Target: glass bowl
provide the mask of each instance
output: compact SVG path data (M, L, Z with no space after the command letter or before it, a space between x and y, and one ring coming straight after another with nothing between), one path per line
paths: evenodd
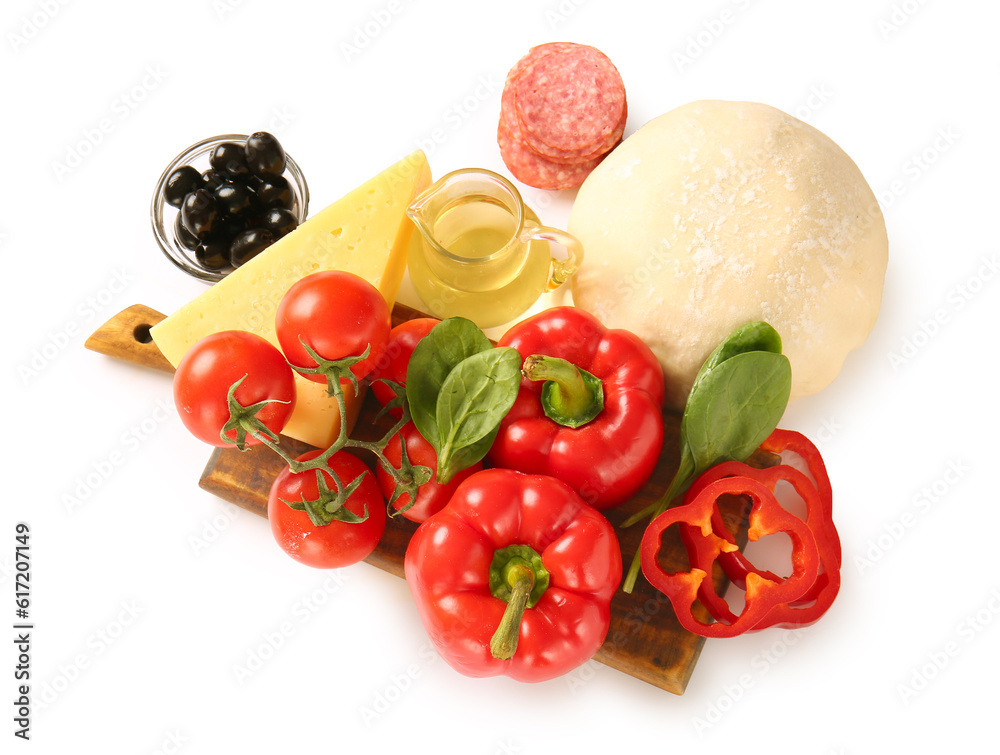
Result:
M231 272L232 268L214 271L201 267L196 258L194 250L186 249L175 236L175 219L180 210L165 202L164 193L167 179L175 169L189 164L202 173L210 168L209 159L214 148L224 142L246 143L247 135L227 134L207 138L192 145L175 157L162 173L156 185L151 204L151 221L154 235L160 247L169 260L189 275L207 282L217 282ZM293 195L293 210L300 224L307 218L309 196L307 183L301 170L292 157L286 153L286 169L284 175L288 181Z

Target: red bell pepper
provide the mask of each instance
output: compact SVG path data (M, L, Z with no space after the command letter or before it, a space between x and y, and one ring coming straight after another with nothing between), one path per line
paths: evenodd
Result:
M825 466L817 449L806 437L794 431L776 430L762 445L763 449L779 455L791 450L806 462L812 481L794 467L783 464L760 470L738 462L729 462L715 466L699 478L687 494L692 498L713 481L725 477L741 477L756 480L774 491L779 481L788 481L806 505L805 522L816 540L819 562L818 576L812 586L796 600L775 607L755 625L754 631L771 626L798 627L813 624L829 609L840 590L841 544L832 517L832 492ZM736 550L719 554L717 558L728 578L739 588L745 589L747 575L752 572L771 580L781 579L769 571L757 569L741 552ZM729 622L734 618L725 600L716 594L711 581L705 581L698 595L715 619ZM704 569L714 559L712 547L702 542L699 533L682 530L682 536L690 551L696 552L691 562ZM716 509L713 520L713 532L731 543L736 541Z
M597 509L611 508L629 499L645 484L657 464L663 440L663 422L661 408L664 386L663 372L655 355L636 335L624 330L607 330L594 316L574 307L559 307L542 312L514 326L501 339L498 345L514 347L525 360L519 396L502 422L489 456L495 465L528 473L553 475L566 483Z
M759 626L775 608L801 597L816 581L819 564L819 556L814 537L806 523L783 508L766 485L756 480L743 477L723 477L707 484L683 504L667 510L650 524L643 536L640 549L642 571L650 583L669 598L681 625L688 630L707 637L733 637ZM749 495L753 502L749 518L748 538L754 541L767 534L786 532L792 540L793 574L787 578L769 577L755 571L747 572L745 605L741 615L728 614L713 617L715 622L708 625L695 617L692 609L703 591L703 584L711 580L711 560L738 549L733 543L716 533L714 520L717 516L717 498L727 494ZM689 553L693 567L687 572L669 573L658 562L662 534L672 524L682 524L682 535L699 544L699 550Z
M404 560L405 574L424 625L439 654L461 674L477 677L505 674L522 681L542 681L564 674L591 658L605 640L610 622L610 602L621 578L622 566L617 536L608 521L557 478L527 474L505 469L490 469L473 474L460 485L446 507L419 526L411 539Z

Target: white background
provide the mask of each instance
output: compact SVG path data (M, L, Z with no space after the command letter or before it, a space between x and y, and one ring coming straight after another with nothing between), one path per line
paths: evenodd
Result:
M63 753L85 749L110 753L353 752L431 745L446 753L695 751L854 753L924 751L945 743L957 749L995 728L1000 596L996 549L996 427L997 217L999 7L988 0L719 1L703 3L389 1L347 3L186 0L164 3L7 0L1 13L0 251L4 264L6 480L0 535L0 750ZM677 697L595 663L566 678L535 686L460 677L432 654L404 582L365 565L329 574L303 568L278 550L264 521L202 492L196 484L210 451L185 433L170 403L170 379L84 350L85 337L119 309L141 302L168 313L204 289L170 265L156 248L148 222L149 195L163 167L182 147L211 134L271 129L305 169L316 211L420 145L427 151L435 176L474 164L504 171L495 143L500 87L508 68L534 44L560 39L594 44L617 63L629 91L629 133L669 108L701 98L759 100L796 114L829 134L856 160L883 204L892 249L882 310L876 329L829 389L790 407L782 425L805 432L820 445L831 471L844 550L843 589L830 614L808 631L769 631L708 643L685 696ZM14 526L31 525L32 741L14 739ZM526 190L525 195L549 224L564 224L573 197Z

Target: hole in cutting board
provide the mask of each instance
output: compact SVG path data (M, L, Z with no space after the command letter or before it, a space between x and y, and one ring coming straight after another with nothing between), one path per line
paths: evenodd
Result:
M152 342L152 338L150 332L151 326L147 324L142 324L135 327L133 331L133 338L139 343L144 344L148 344Z

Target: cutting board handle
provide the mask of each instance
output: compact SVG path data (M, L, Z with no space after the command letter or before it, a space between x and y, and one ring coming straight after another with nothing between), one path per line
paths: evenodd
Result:
M94 332L83 345L88 349L135 364L170 373L174 372L174 367L162 354L150 336L150 328L164 319L165 315L144 305L136 304L121 311Z
M96 330L85 342L86 348L124 361L172 374L175 368L162 354L150 337L150 328L166 318L164 314L142 304L135 304L121 311ZM408 320L429 316L417 310L397 302L392 309L392 326L397 325Z

